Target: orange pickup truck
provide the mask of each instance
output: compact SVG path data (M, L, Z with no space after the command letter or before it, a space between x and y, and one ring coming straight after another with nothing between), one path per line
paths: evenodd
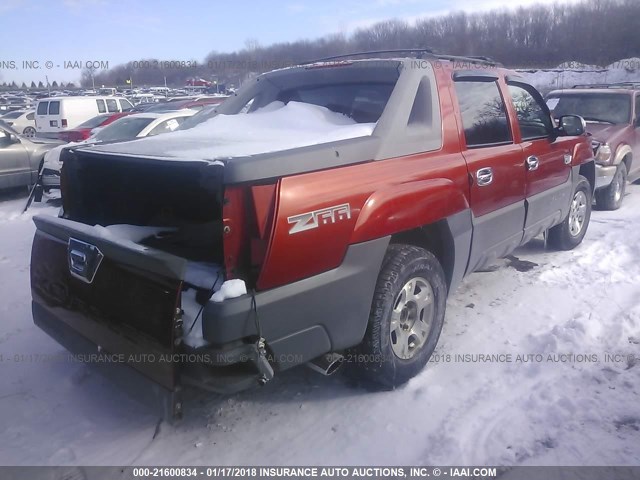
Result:
M442 330L447 296L466 275L545 232L549 246L571 250L583 240L589 222L595 179L593 152L581 117L566 115L555 124L541 95L521 77L487 59L437 55L427 51L408 51L357 60L355 54L261 74L219 106L192 116L187 129L150 139L65 150L61 181L64 208L58 218L37 215L31 265L34 322L71 350L119 359L103 369L118 371L117 380L157 398L169 416L180 415L182 385L194 385L217 392L231 392L269 381L276 373L305 362L328 374L344 361L354 374L391 389L420 372L432 354ZM231 141L214 140L224 125L236 125L229 132L243 148L261 135L259 129L237 126L270 119L263 129L277 131L276 119L286 111L312 112L293 121L305 125L331 117L336 123L315 142L301 146L296 135L282 138L296 145L232 155L225 149ZM359 134L334 138L343 126Z

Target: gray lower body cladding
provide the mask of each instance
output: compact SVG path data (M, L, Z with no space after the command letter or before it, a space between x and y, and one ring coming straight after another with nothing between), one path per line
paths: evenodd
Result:
M155 361L126 361L99 367L110 372L123 371L126 378L143 378L140 384L154 384L152 400L164 410L166 415L176 414L176 394L182 384L190 384L221 393L231 393L257 384L258 375L252 359L256 330L251 297L247 295L219 303L209 302L204 309L202 321L205 344L195 349L156 334L157 328L165 330L171 319L160 314L171 311L171 286L155 285L152 280L132 272L130 277L122 276L132 268L113 264L107 255L100 268L104 283L98 276L92 285L85 285L70 277L66 263L66 241L38 230L32 255L32 286L34 323L72 352L113 354L125 357L154 354ZM274 368L282 370L310 360L330 351L344 349L358 344L365 334L374 288L390 238L386 237L350 246L341 265L334 269L289 285L256 294L255 298L261 327ZM109 307L120 303L116 297L125 294L106 280L116 277L138 293L146 291L153 304L145 306L138 294L130 312ZM176 354L195 354L212 360L183 362L181 358L174 360ZM154 306L159 303L167 303L162 311L154 312ZM155 321L154 325L145 325L144 318ZM54 227L41 222L41 226L50 229ZM163 356L172 360L158 361Z
M330 351L341 350L358 344L364 336L370 311L373 294L378 275L390 238L385 237L350 246L341 265L334 269L294 283L255 294L255 302L262 333L275 359L277 368L284 369L310 360ZM255 318L250 295L218 303L210 302L203 309L202 326L204 339L214 345L222 345L257 334Z

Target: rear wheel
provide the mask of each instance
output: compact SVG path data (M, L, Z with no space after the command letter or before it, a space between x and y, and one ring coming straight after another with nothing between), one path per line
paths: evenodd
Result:
M626 166L623 161L618 167L611 183L608 187L595 191L596 206L602 210L614 210L619 209L622 203L626 187L627 175L628 175Z
M27 137L35 137L36 132L35 128L31 127L26 127L23 131L23 135Z
M436 257L431 252L418 247L407 245L391 245L386 254L376 287L368 325L364 340L354 351L353 371L358 377L366 379L386 388L393 388L404 383L417 374L424 367L435 348L443 326L447 291L444 272Z
M574 248L581 243L586 233L590 219L592 204L591 186L585 177L581 176L580 179L574 191L568 214L563 222L549 229L548 234L548 244L552 247L561 250L569 250Z

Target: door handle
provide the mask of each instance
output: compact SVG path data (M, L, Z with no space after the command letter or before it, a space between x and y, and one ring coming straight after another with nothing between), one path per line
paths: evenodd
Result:
M532 171L534 171L538 169L539 165L539 161L538 157L532 155L532 156L527 157L526 162L527 166L527 170Z
M486 167L478 170L477 169L476 176L478 186L487 186L491 184L493 180L493 171L491 167Z

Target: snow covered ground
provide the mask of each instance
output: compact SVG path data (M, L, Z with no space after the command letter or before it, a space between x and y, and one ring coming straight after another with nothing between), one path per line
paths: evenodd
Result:
M63 353L63 349L31 323L28 258L34 227L30 219L34 212L56 215L56 208L38 205L26 215L19 215L24 198L4 195L0 203L0 464L26 465L215 464L371 464L640 465L640 293L640 186L630 186L623 207L617 212L595 212L584 243L572 252L550 252L538 238L488 271L471 275L449 299L444 331L431 364L403 388L390 392L370 392L351 384L344 376L324 377L304 367L278 375L266 386L228 397L189 391L183 421L175 426L161 424L150 414L85 366L63 362L41 362L28 355ZM503 355L500 362L479 362L478 355ZM516 356L542 355L528 361ZM606 359L607 353L620 357Z
M589 65L583 65L576 62L568 62L553 69L525 70L519 70L532 84L544 94L554 89L570 88L578 84L601 84L627 82L640 82L640 58L633 57L626 59L622 59L604 67Z

